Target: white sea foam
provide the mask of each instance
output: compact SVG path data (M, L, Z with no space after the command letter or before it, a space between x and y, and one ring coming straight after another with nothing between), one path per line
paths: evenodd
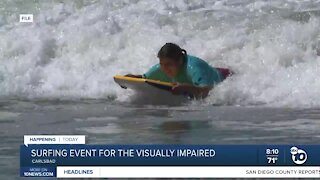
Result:
M156 52L167 41L178 43L190 53L207 60L212 66L231 67L237 74L214 89L207 100L208 104L217 103L226 104L255 105L262 104L277 106L320 107L319 91L320 87L320 57L316 55L320 44L320 21L319 17L320 7L320 1L296 1L292 0L280 1L245 1L223 0L217 1L179 0L175 1L163 0L151 1L147 0L91 1L66 1L62 3L55 1L26 2L20 3L8 0L4 3L6 7L1 9L0 24L0 97L39 98L100 98L117 97L117 100L126 101L129 95L114 83L112 76L116 74L133 73L143 73L152 65L157 63ZM17 17L24 13L34 13L34 23L19 23Z

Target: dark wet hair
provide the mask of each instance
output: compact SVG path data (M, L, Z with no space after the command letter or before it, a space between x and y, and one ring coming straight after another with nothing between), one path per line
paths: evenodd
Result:
M176 44L172 43L167 43L163 46L162 46L158 53L157 57L161 59L162 58L168 58L174 60L172 61L178 62L181 57L184 63L187 57L187 51L181 48Z

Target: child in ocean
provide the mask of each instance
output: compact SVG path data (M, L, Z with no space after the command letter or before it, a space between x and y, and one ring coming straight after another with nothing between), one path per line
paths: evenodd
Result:
M172 93L177 95L182 94L191 94L196 97L206 97L211 89L217 84L221 82L228 76L233 73L228 69L222 68L217 68L211 67L208 63L201 59L187 54L186 50L182 49L177 45L173 43L167 43L159 50L158 55L160 62L152 67L149 71L142 75L135 75L129 74L125 76L143 78L173 83L177 84L172 88Z

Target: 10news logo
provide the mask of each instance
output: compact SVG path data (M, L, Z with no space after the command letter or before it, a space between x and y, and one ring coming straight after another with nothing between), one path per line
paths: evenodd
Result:
M294 163L298 165L300 165L304 164L307 160L308 156L305 150L301 149L300 149L297 147L294 146L290 148L290 150L291 158ZM279 149L266 149L266 156L268 164L276 164L277 161L279 156Z

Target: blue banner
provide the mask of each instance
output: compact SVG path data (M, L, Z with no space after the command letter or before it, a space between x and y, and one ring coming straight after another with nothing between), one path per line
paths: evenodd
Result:
M27 147L21 144L20 159L20 163L21 167L45 167L68 166L267 166L291 166L295 165L316 166L320 166L320 145L30 145Z

